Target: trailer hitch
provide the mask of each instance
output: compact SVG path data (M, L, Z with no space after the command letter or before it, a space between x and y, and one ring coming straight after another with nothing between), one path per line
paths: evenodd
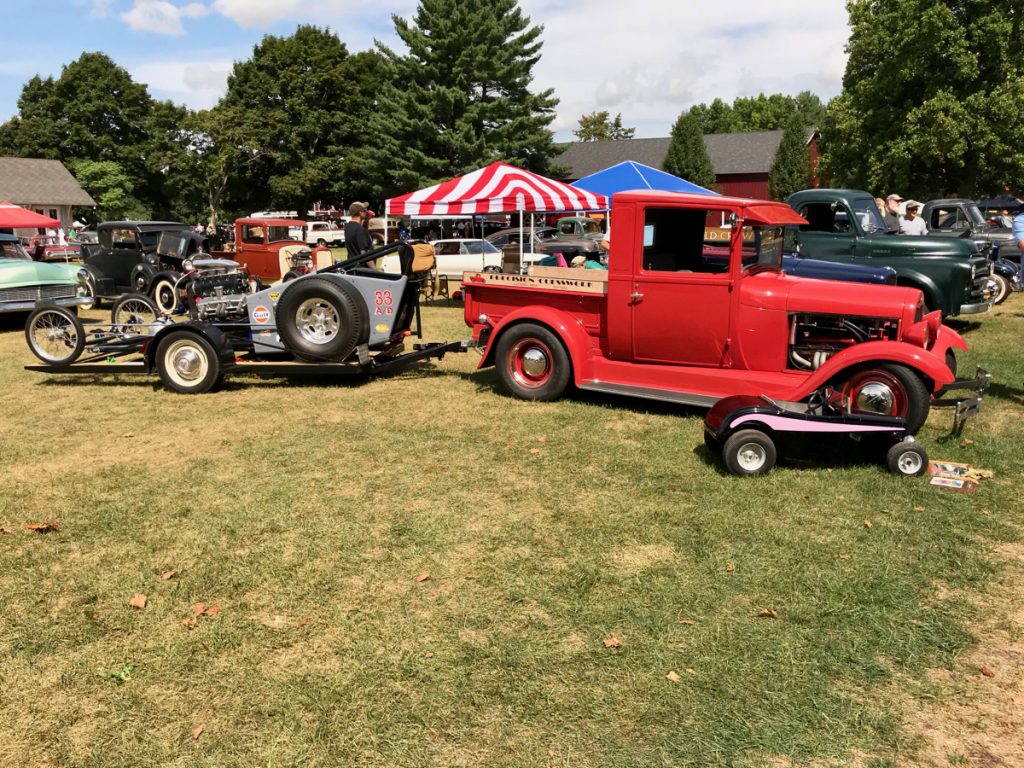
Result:
M976 370L975 378L968 380L958 380L943 386L937 392L938 397L931 402L931 407L946 408L954 408L954 413L953 423L950 432L945 439L959 437L967 420L978 413L985 392L991 383L992 377L990 372L979 366ZM944 397L947 393L966 389L972 393L966 397Z

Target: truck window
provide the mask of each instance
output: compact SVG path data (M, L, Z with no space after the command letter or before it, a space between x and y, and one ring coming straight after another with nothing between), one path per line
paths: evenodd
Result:
M932 211L930 224L932 228L951 230L965 230L969 228L969 223L965 214L961 208L957 207L952 207L948 208L937 208Z
M243 243L252 244L263 244L263 227L258 225L247 225L242 227L242 239Z
M570 221L563 221L559 223L558 231L562 234L574 234L575 230L574 222Z
M764 226L743 226L742 266L744 270L760 266L781 269L782 258L785 241L785 228L781 226L768 227Z
M808 223L799 227L800 231L836 233L838 231L849 231L849 224L847 214L843 212L845 222L840 222L839 227L845 226L845 230L837 230L837 211L833 210L832 203L809 203L802 206L799 213Z
M721 235L722 211L648 208L645 213L643 255L643 270L658 272L686 272L719 274L727 272L729 264L729 235Z

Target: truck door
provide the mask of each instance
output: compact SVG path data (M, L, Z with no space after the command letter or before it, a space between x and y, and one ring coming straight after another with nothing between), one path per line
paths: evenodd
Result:
M643 247L634 252L640 263L634 264L631 309L633 356L637 361L713 366L728 366L732 289L730 273L730 244L728 240L705 240L705 230L720 229L727 213L719 210L667 208L647 208L644 214Z
M809 222L805 225L801 225L799 238L802 255L827 261L852 262L859 256L868 255L863 248L858 248L857 232L847 209L840 204L828 202L812 202L803 204L797 212Z

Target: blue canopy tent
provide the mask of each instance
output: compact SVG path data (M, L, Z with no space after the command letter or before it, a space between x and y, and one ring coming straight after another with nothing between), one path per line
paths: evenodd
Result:
M647 189L713 195L717 193L673 175L634 161L626 161L575 181L572 185L580 189L604 195L610 199L614 193L628 190Z

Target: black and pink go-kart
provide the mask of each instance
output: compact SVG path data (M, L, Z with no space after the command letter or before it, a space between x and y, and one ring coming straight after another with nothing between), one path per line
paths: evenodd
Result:
M835 444L843 439L856 441L866 458L884 460L892 474L909 477L924 474L928 464L927 452L907 433L905 418L867 413L850 413L841 408L835 394L826 388L804 403L773 400L765 396L737 395L719 400L706 415L704 425L705 444L714 454L720 454L726 468L732 474L742 476L759 475L770 471L779 456L827 454L839 447Z

